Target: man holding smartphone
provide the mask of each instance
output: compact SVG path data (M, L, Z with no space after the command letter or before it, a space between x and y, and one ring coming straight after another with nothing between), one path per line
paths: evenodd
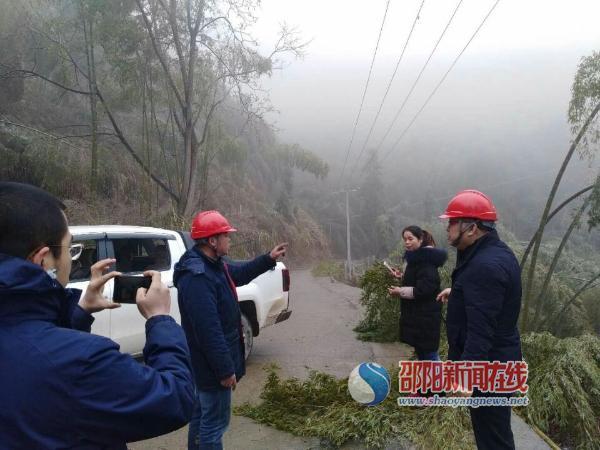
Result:
M145 365L141 365L129 355L120 353L118 345L109 339L89 333L93 320L92 313L120 306L102 296L104 283L120 274L116 272L105 273L116 260L107 258L91 266L91 280L84 294L74 289L65 289L70 274L73 248L63 204L50 194L36 187L18 183L0 182L0 400L0 449L53 449L57 448L126 449L126 443L161 435L181 427L189 421L194 401L189 352L183 331L170 316L170 296L157 271L148 271L144 275L152 278L151 287L138 289L136 298L139 311L146 319L146 344L143 350Z
M279 244L270 252L243 264L228 266L221 258L229 253L230 241L229 233L236 231L218 211L202 211L194 218L191 230L191 236L197 244L185 253L175 267L174 282L178 290L178 298L182 322L190 348L196 388L196 404L188 435L188 450L222 450L222 437L229 424L231 404L231 392L245 372L244 344L241 329L241 314L237 297L236 287L246 284L261 274L274 267L278 258L284 256L287 244Z

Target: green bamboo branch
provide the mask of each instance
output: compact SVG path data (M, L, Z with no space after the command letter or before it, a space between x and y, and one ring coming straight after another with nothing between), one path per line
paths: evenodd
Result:
M532 291L535 279L535 271L539 251L546 223L547 223L550 210L560 183L568 165L579 143L587 131L589 126L600 110L600 103L598 103L591 112L569 149L565 157L553 184L540 220L540 224L536 233L538 237L535 242L525 284L525 292L523 304L523 313L521 317L521 326L522 330L527 331L529 315L529 309L532 297Z
M543 298L546 294L551 279L563 250L572 232L579 223L582 215L589 204L592 196L588 196L583 203L575 215L568 229L565 233L553 257L551 264L547 271L540 291L535 301L535 312L533 322L534 327L538 322L541 311L542 301Z
M586 192L594 188L595 183L586 187L575 193L568 198L564 201L550 213L548 217L545 225L551 221L554 216L568 204ZM530 241L521 259L520 263L521 271L523 270L528 257L531 250L538 236L537 230L533 237Z

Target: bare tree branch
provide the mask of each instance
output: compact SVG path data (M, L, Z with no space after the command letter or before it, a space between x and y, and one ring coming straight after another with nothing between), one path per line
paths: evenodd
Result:
M145 12L142 5L141 0L135 0L142 17L146 29L150 38L154 50L165 73L165 76L171 89L175 95L182 110L185 108L183 100L179 91L170 73L168 65L166 61L166 56L162 54L158 45L156 37L153 30L152 25Z
M114 129L117 136L123 145L135 160L151 179L157 183L174 201L179 202L179 196L174 192L160 179L153 173L149 169L143 161L137 154L133 148L129 143L123 134L107 103L101 93L98 90L97 95L102 104L107 115Z
M53 138L56 140L61 140L75 138L85 138L93 136L93 134L83 134L81 135L63 135ZM119 137L117 134L108 132L98 132L97 131L96 136L104 136Z
M13 69L8 72L3 73L5 74L0 74L0 78L14 78L13 74L20 74L24 78L35 77L43 80L66 91L83 95L93 95L93 93L76 89L66 86L40 74L32 70L20 69Z

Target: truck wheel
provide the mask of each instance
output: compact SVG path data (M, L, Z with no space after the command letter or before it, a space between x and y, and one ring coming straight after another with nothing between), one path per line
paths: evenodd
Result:
M242 331L244 336L245 352L245 360L249 357L253 347L253 332L251 324L249 320L245 314L242 314L241 317L242 327Z

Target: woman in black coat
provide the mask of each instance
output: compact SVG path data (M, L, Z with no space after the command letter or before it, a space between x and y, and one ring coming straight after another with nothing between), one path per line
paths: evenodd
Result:
M390 294L399 296L401 300L400 333L400 340L414 347L418 360L439 360L438 350L439 346L442 304L435 299L440 290L440 280L438 269L446 262L447 254L445 250L435 248L435 242L431 234L417 226L412 225L401 231L406 251L404 259L407 263L404 274L396 270L392 270L395 276L402 279L402 287L394 286L389 289Z

